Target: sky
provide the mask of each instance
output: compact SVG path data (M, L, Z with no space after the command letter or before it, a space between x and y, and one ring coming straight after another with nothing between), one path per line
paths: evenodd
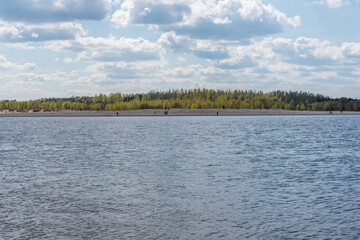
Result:
M17 100L26 100L51 97L90 96L101 93L108 94L117 92L126 93L139 93L154 90L185 89L201 88L231 90L239 89L269 92L276 90L307 91L333 97L343 97L360 98L360 0L169 0L1 0L0 7L0 99Z

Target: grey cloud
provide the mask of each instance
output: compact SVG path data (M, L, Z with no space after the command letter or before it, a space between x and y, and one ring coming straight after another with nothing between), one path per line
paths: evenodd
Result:
M138 0L124 0L119 9L114 12L112 19L116 26L123 26L141 24L149 24L156 25L157 29L163 32L175 32L180 35L185 35L192 38L205 39L246 40L255 36L262 36L282 32L284 26L295 27L300 24L300 18L297 16L293 18L289 18L283 13L274 8L270 5L265 5L259 0L250 0L246 1L232 0L228 0L226 5L218 1L212 1L206 2L199 0L192 0L186 1L187 5L175 3L175 1L170 1L160 0L156 1L146 0L142 1Z
M187 51L190 49L191 45L195 45L194 40L191 39L187 37L182 36L178 36L173 32L168 32L168 33L161 34L163 35L159 38L158 42L162 45L171 48L174 52Z

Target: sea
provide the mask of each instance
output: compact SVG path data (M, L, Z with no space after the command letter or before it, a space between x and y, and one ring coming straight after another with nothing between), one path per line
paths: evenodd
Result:
M216 239L360 239L360 116L248 116L224 117L86 117L0 118L0 239Z

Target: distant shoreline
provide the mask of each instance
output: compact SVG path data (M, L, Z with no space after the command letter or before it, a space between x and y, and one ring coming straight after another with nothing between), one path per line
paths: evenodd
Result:
M218 116L229 116L305 116L328 115L328 116L335 115L360 115L360 111L345 111L341 113L340 111L335 111L331 114L327 111L299 111L293 110L271 109L208 109L172 109L168 110L160 109L148 109L144 110L115 111L61 111L39 112L0 112L0 117L104 117L117 116L117 112L119 117L130 116Z

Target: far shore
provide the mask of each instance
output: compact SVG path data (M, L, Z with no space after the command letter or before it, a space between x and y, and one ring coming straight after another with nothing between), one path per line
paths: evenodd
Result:
M90 117L131 116L299 116L327 115L329 116L334 115L360 115L359 111L355 112L351 111L335 111L331 112L327 111L297 111L293 110L271 109L172 109L168 110L160 109L147 109L145 110L115 111L70 111L72 110L64 111L56 111L34 112L16 112L0 111L0 117Z

